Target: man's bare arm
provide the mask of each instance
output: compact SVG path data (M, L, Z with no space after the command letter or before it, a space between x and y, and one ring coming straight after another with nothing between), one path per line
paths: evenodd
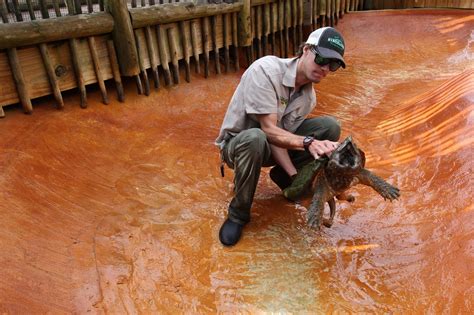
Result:
M257 116L258 121L259 120L261 128L265 133L269 142L269 143L281 148L296 150L304 150L303 142L304 136L295 135L277 126L277 114L262 114ZM311 154L316 158L325 155L329 156L337 147L340 143L327 140L314 140L312 144L308 148Z

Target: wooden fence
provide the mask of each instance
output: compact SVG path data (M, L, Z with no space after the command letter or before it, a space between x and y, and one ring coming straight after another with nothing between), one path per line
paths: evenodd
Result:
M470 1L397 1L321 0L243 0L233 3L211 0L219 3L183 2L168 3L164 0L0 0L1 23L0 30L0 116L4 115L2 107L11 104L20 103L25 113L31 113L33 109L31 100L46 95L54 95L58 108L63 108L62 91L78 88L80 92L80 107L87 107L87 95L86 86L97 83L101 91L104 105L110 101L104 81L114 79L118 99L123 102L124 96L121 78L127 76L135 77L138 93L151 93L150 81L157 90L161 85L180 84L180 66L184 73L184 79L189 82L192 70L205 76L239 69L242 59L248 64L257 58L269 54L284 56L294 55L299 45L311 29L327 25L334 25L349 11L378 8L387 8L389 2L395 7L401 3L407 7L437 5L449 5L463 8L474 7Z

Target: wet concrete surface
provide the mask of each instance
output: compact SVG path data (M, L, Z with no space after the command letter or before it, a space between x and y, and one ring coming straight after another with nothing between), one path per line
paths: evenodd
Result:
M56 111L50 99L36 103L34 115L23 115L18 108L6 108L6 118L1 120L0 163L0 249L0 313L108 313L112 314L249 312L316 313L368 312L373 313L470 313L474 312L474 211L473 192L474 94L474 17L470 10L357 12L345 15L338 27L346 38L348 67L315 86L319 103L313 115L332 114L342 120L343 137L351 134L367 156L367 167L402 190L400 201L386 202L371 189L358 185L350 191L357 197L354 204L339 202L334 227L317 232L305 226L307 199L296 205L285 200L264 170L257 191L250 224L245 228L243 239L234 248L223 248L216 237L232 194L232 173L226 169L226 178L220 178L218 152L213 144L232 93L242 72L204 78L194 76L192 82L154 92L148 97L136 95L134 84L127 84L126 103L101 104L99 91L89 91L89 108L80 110L78 93L65 94L65 110Z

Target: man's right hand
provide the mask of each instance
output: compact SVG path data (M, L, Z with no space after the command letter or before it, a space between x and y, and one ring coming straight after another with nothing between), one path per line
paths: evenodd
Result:
M312 154L315 159L317 159L325 155L329 158L330 154L341 144L339 142L335 142L327 140L317 140L315 139L308 148L308 151Z

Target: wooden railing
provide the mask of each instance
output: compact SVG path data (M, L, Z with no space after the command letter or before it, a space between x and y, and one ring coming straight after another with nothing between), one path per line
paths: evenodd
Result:
M249 64L258 57L269 54L284 56L294 55L309 31L318 27L337 24L339 19L349 11L367 9L411 7L446 6L468 8L474 5L469 1L426 1L298 0L242 0L238 2L215 0L186 2L172 3L162 0L0 0L1 23L0 29L0 117L4 115L2 106L20 103L27 114L33 111L31 99L50 94L54 95L58 108L64 107L61 92L78 87L80 94L80 107L87 107L87 85L97 83L101 91L104 105L109 101L104 81L114 79L119 101L125 100L121 79L123 75L135 77L138 93L151 93L150 80L156 89L160 87L160 81L167 85L180 83L179 60L184 67L185 80L190 81L192 64L195 71L205 76L239 69L242 60Z

